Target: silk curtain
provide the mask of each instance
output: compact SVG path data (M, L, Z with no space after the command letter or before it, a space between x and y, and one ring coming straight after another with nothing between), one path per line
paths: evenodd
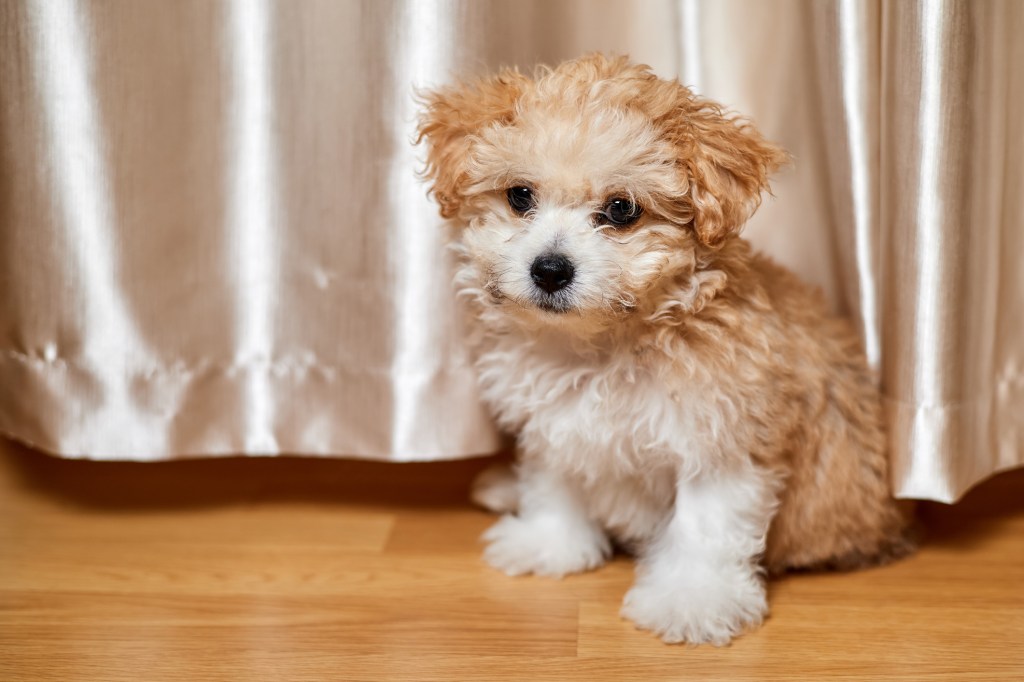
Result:
M626 53L749 116L797 159L746 231L753 242L824 289L836 312L856 318L884 391L892 445L894 491L901 496L952 501L985 475L1024 463L1024 281L1019 264L1024 256L1024 44L1024 4L1010 0L924 0L917 2L686 0L409 0L405 1L7 0L0 5L0 432L68 457L153 460L199 455L296 453L401 460L450 458L495 451L503 444L479 402L464 349L436 212L415 175L413 88L512 63L525 69L595 50Z

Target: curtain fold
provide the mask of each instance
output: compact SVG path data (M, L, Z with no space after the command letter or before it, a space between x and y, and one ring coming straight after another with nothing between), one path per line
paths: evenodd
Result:
M441 224L415 173L420 152L411 145L416 109L413 90L512 63L526 69L596 50L626 53L749 116L797 159L746 231L755 244L824 289L836 312L856 319L884 390L892 445L894 490L901 496L953 501L980 478L1024 462L1024 281L1019 264L1024 253L1024 94L1022 88L1024 5L1012 0L923 0L917 3L709 0L435 0L275 2L271 0L177 1L11 0L0 5L0 431L62 456L148 460L200 455L301 453L400 460L449 458L496 451L503 444L478 399L451 290Z
M883 157L879 175L882 181L884 322L882 375L893 439L894 477L904 495L955 499L967 484L999 470L1022 464L1024 413L1024 278L1021 273L1024 219L1021 207L1024 100L1019 72L1024 60L1018 34L1024 23L1022 3L927 0L920 3L886 3L883 18Z

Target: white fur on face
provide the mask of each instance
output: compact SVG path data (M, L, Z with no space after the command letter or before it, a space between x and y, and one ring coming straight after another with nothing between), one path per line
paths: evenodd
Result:
M538 208L527 217L518 218L506 207L485 219L476 227L467 229L463 242L481 280L478 285L490 292L494 303L510 303L531 319L557 324L597 325L635 307L638 296L667 266L671 257L667 249L652 245L639 234L619 235L611 227L595 225L594 212L589 206L577 208L554 205L544 197L541 189ZM574 269L573 279L565 289L550 294L536 285L531 276L531 267L536 259L547 254L561 255L568 259Z
M542 111L525 113L515 126L489 129L478 141L470 164L475 213L462 237L463 252L473 269L461 273L461 284L488 292L486 303L513 308L512 314L527 322L546 324L585 333L606 327L614 319L633 310L645 293L693 262L693 242L687 229L658 218L659 199L678 189L674 155L645 120L619 112L597 112L589 119L567 119ZM533 283L530 270L537 257L553 253L569 259L575 271L572 283L551 295ZM646 213L635 227L617 230L600 213L611 198L633 198ZM505 190L516 186L531 186L538 203L526 216L517 216L506 203Z

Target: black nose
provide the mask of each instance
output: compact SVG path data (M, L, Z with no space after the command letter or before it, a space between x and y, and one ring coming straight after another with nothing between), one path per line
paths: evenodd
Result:
M537 286L549 293L553 293L565 287L573 280L574 268L571 262L564 256L557 254L545 254L536 258L531 267L531 277Z

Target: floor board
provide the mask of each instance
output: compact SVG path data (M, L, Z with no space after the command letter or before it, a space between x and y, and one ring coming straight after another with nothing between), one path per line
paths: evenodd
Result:
M233 459L146 464L63 461L0 440L0 680L132 680L666 680L671 679L1024 680L1024 471L1006 473L979 486L960 505L923 504L919 512L928 537L918 554L894 565L854 574L793 574L770 584L772 615L764 627L725 648L666 646L618 617L619 602L632 580L632 561L622 556L595 573L561 580L506 577L481 564L478 537L493 519L465 502L468 482L488 461L401 465L317 459Z

